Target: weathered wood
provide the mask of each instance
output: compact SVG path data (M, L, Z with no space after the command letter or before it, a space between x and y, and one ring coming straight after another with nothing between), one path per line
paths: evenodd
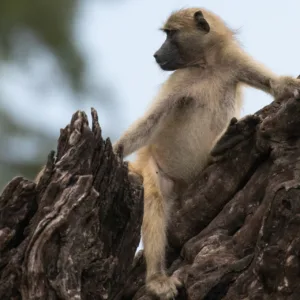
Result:
M177 298L183 300L205 300L300 299L300 162L300 101L289 94L239 121L233 120L225 133L213 151L213 161L195 180L183 195L176 201L168 232L169 244L167 258L169 273L176 272L184 284ZM144 285L145 263L141 250L132 262L140 237L140 229L143 211L142 204L142 188L134 181L128 180L126 164L113 154L109 140L103 142L95 110L91 112L93 119L92 131L88 126L86 114L79 112L74 114L70 125L61 131L56 158L52 152L48 160L47 167L38 185L19 177L12 180L4 190L0 199L0 299L78 299L149 300L154 297L146 293Z
M103 142L96 112L92 110L93 125L91 130L88 126L87 116L82 112L78 112L73 115L70 125L63 129L59 138L57 156L52 152L49 157L46 169L38 185L19 177L12 180L5 188L0 199L0 299L108 299L118 292L124 282L140 239L140 229L143 211L142 188L129 183L126 164L113 154L110 141Z

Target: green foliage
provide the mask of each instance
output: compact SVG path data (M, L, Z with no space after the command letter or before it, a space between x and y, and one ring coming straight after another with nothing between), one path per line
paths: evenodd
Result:
M10 59L14 59L13 55L16 44L15 39L27 33L33 34L35 38L53 53L58 60L59 65L68 77L74 88L79 88L81 85L84 68L83 60L77 48L74 43L73 34L73 26L76 15L76 8L79 1L73 0L29 0L25 1L17 0L2 0L0 3L0 58ZM26 53L28 49L24 49L21 53ZM26 44L22 47L29 47ZM23 46L18 43L18 47ZM21 58L26 59L26 55Z
M85 99L84 94L90 93L90 98L97 94L97 99L102 97L101 108L107 110L111 108L111 96L106 86L97 79L97 87L93 87L91 82L87 85L85 58L77 47L74 30L78 16L79 0L1 0L0 5L0 75L4 76L1 72L3 66L16 66L20 68L28 63L28 58L36 51L40 51L53 60L56 67L59 66L63 79L67 82L74 96L74 103L80 99ZM10 99L0 91L0 188L14 176L22 175L28 178L34 178L38 170L44 162L50 150L55 149L56 145L56 139L38 128L31 126L24 120L13 115L6 105ZM59 131L57 127L57 138ZM70 111L70 115L75 111Z

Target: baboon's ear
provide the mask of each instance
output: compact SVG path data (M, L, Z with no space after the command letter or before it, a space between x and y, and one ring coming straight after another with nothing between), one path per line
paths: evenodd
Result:
M198 11L194 13L194 17L196 24L197 27L201 30L205 31L207 34L210 30L210 27L208 23L205 19L203 15L202 11L198 10L200 11Z

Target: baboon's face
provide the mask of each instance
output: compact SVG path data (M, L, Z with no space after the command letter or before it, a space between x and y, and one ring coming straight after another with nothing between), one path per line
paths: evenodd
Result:
M199 56L199 52L203 46L203 37L210 31L210 27L206 20L205 20L201 11L198 11L192 15L193 17L183 21L184 16L172 15L162 30L166 33L166 39L158 51L154 55L156 61L161 68L166 71L173 71L182 68L195 65ZM176 26L176 22L179 23L180 26Z

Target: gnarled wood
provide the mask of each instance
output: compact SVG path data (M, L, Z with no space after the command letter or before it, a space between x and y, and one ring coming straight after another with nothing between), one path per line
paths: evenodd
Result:
M75 113L69 125L61 132L58 144L57 156L50 154L45 172L37 185L19 177L12 180L5 188L0 199L0 299L107 299L117 293L122 286L126 277L140 239L140 229L143 211L142 188L128 183L127 166L113 154L110 141L102 140L96 112L92 110L93 123L92 130L88 127L87 116L82 112Z
M233 120L225 133L213 151L214 160L195 180L183 195L175 203L168 234L169 245L167 259L170 273L176 272L184 284L177 299L185 300L300 299L300 217L300 101L289 94L239 121ZM95 110L92 113L93 120L92 131L88 126L86 114L79 112L74 114L70 124L61 133L56 157L51 153L44 173L38 185L19 177L12 180L4 190L0 199L0 299L83 299L144 300L153 298L146 291L144 286L145 264L142 251L132 260L139 241L143 210L142 205L142 187L128 179L126 164L112 153L110 142L102 140Z

